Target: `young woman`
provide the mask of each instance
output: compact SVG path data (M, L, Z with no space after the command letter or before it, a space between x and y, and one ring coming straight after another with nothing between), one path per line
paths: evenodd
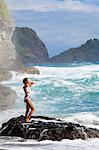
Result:
M35 83L31 81L27 78L24 78L23 81L24 84L23 89L25 93L24 101L26 104L26 113L25 114L26 122L30 122L30 117L31 119L32 114L35 110L33 105L32 102L31 97L30 93L31 95L30 91L30 87Z

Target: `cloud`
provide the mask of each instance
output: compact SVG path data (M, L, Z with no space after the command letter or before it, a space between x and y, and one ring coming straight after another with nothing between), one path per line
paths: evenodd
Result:
M78 1L83 1L85 3L94 4L95 5L99 5L99 0L80 0Z
M99 38L99 20L98 13L94 14L88 13L87 14L80 12L82 13L75 13L71 11L66 12L66 11L45 12L44 12L37 12L29 10L30 11L14 11L13 14L13 19L14 17L17 24L17 26L26 26L31 28L35 30L40 38L41 38L49 50L50 57L61 52L69 48L73 47L77 47L87 41L88 39L93 38Z
M99 38L99 0L6 0L11 10L13 18L15 19L16 25L17 26L25 26L29 27L33 29L38 33L39 37L43 40L49 51L50 56L52 56L62 51L72 47L76 47L80 45L90 38Z
M91 13L95 12L99 12L98 0L63 0L65 1L59 0L6 0L10 9L13 10L31 10L41 12L53 11L64 10L69 11L80 12Z

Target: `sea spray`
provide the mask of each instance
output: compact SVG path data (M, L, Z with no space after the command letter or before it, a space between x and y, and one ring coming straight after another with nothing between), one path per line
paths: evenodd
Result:
M40 75L17 74L16 73L15 71L14 78L13 77L10 81L3 83L11 87L17 92L18 96L15 106L10 110L6 112L2 112L0 115L1 115L5 116L5 120L7 120L13 116L19 116L20 114L24 114L25 110L25 105L23 101L24 96L24 92L22 90L23 82L22 84L22 79L26 76L30 78L34 81L36 81L36 85L32 87L32 92L33 90L32 97L33 103L36 107L36 111L34 115L45 115L52 117L62 118L63 120L76 122L87 126L95 128L99 128L99 94L99 64L87 64L83 63L81 64L74 64L61 66L54 66L56 65L50 67L48 66L36 66L40 71ZM25 143L17 142L16 146L15 145L16 141L14 144L11 140L11 143L4 147L14 147L19 148L21 144L23 149L27 147L29 148L28 142L31 143L30 146L34 146L34 149L45 149L49 149L48 147L52 148L57 149L61 148L63 150L68 149L72 150L77 150L77 149L81 150L86 149L84 150L89 150L93 147L95 148L92 150L98 150L99 148L99 140L95 139L96 140L86 140L88 141L76 140L72 141L72 142L68 140L63 140L63 141L59 143L54 144L56 143L51 142L50 146L48 146L49 140L47 144L43 145L42 144L44 143L37 143L38 147L35 144L36 140L35 142L27 141ZM2 121L2 123L4 118L0 117ZM24 148L24 143L27 146L25 147Z

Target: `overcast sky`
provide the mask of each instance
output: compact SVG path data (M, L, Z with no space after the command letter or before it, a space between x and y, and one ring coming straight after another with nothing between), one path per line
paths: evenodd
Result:
M50 56L52 56L61 52L68 49L68 48L75 47L79 46L91 38L98 38L99 40L99 0L6 0L7 4L11 11L11 14L17 26L26 26L31 28L35 30L40 38L41 38L47 47L49 51Z

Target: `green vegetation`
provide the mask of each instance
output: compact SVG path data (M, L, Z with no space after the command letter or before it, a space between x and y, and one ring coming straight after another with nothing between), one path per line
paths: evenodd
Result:
M9 18L9 11L6 5L5 0L0 0L0 16L2 16L2 18L7 19Z

